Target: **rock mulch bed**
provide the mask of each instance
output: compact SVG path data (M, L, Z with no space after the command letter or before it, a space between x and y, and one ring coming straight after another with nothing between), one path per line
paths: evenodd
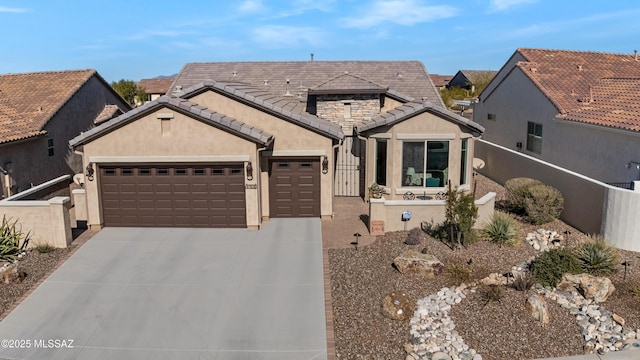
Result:
M634 329L640 329L640 295L635 295L640 289L640 253L620 251L621 259L629 264L626 276L621 271L610 277L617 290L602 304L580 303L578 296L570 291L554 292L537 288L527 291L518 291L502 285L503 293L497 301L488 301L486 294L489 287L478 282L493 273L503 274L516 270L540 252L524 241L526 234L538 231L538 227L520 222L518 231L522 240L518 247L502 247L483 241L455 251L440 242L425 235L418 246L405 245L406 232L389 233L379 237L375 243L360 249L329 250L337 357L344 359L408 359L407 350L417 353L413 348L420 341L412 340L421 324L415 320L403 321L394 320L382 314L381 305L384 297L393 292L404 294L420 302L437 303L445 309L438 308L440 325L428 325L434 328L448 329L450 336L444 335L439 351L431 352L431 359L453 357L446 350L470 359L496 360L505 359L529 359L584 354L587 334L592 339L599 339L595 332L600 331L601 350L628 346L631 342ZM403 275L393 267L394 258L407 250L428 253L438 258L444 265L443 273L429 280L422 275ZM545 296L550 323L545 325L531 317L523 305L532 294L541 294ZM543 226L565 236L563 245L579 243L587 237L559 220ZM499 201L503 193L495 184L480 177L478 189L497 191ZM471 273L470 278L461 280L460 273L452 272L453 268L467 268ZM620 329L613 319L613 312L625 319L625 326ZM462 282L469 284L478 283L463 290L458 289ZM600 311L600 317L596 320L586 312L595 315ZM440 293L445 300L433 300ZM618 339L617 330L621 330L622 338Z

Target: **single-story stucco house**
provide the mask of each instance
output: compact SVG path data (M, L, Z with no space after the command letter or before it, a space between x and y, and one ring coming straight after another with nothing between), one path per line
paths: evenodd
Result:
M482 126L446 110L423 64L413 61L309 61L299 62L194 63L186 65L175 79L169 93L82 134L70 141L71 147L83 156L86 176L87 219L90 227L116 226L235 227L258 229L265 219L280 217L333 217L333 196L368 196L368 187L375 182L385 188L385 199L402 199L407 192L427 195L442 192L449 185L470 189L474 143L484 130Z

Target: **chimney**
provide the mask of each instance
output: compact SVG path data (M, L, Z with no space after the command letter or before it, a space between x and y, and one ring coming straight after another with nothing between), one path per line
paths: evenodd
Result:
M638 61L638 50L634 50L634 60L637 61Z
M313 62L314 60L314 53L311 53L310 56L310 61Z

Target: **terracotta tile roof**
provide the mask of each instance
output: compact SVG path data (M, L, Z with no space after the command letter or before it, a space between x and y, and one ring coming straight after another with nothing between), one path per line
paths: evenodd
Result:
M347 73L388 89L389 93L396 94L403 94L418 101L429 101L437 106L445 107L423 64L418 61L301 61L299 62L234 62L190 63L186 64L177 76L172 86L171 93L177 89L186 88L204 81L227 81L248 83L275 95L282 96L288 92L296 97L300 94L301 100L306 102L307 93L309 88L316 87L341 75Z
M147 94L157 94L162 95L166 94L169 90L175 78L154 78L152 79L142 79L137 83L138 87L143 88Z
M453 77L453 75L448 75L430 74L429 76L436 87L444 87L448 85L450 81Z
M580 106L560 116L563 119L611 127L636 131L640 132L640 79L603 79L591 88L591 97L580 102Z
M227 82L205 81L185 89L175 94L181 97L188 99L209 89L223 93L240 101L244 101L248 102L264 111L281 116L295 124L330 137L336 139L342 139L344 135L340 126L326 121L316 116L305 112L301 100L293 96L279 96L250 84L235 82Z
M108 105L105 105L102 111L98 115L94 121L94 124L98 125L113 118L122 114L126 111L121 109L116 105L106 104Z
M45 134L44 127L47 123L57 112L96 72L95 70L78 70L76 71L60 71L11 74L0 75L0 143L4 143L28 138Z
M254 142L263 145L267 145L271 143L273 139L273 135L238 120L210 110L204 107L181 98L164 96L145 104L89 130L70 140L68 144L75 148L118 128L136 119L160 108L164 107L191 114L189 115L205 123L224 128L230 132Z
M434 106L434 105L428 102L419 103L417 102L410 102L390 110L373 119L371 122L363 126L358 127L357 130L360 133L382 126L389 126L403 121L424 112L429 112L448 120L471 129L472 130L482 134L485 130L483 126L468 119L443 108Z
M560 116L597 125L619 127L623 129L638 131L637 127L640 123L640 117L633 118L629 117L623 121L612 119L611 115L623 113L630 114L627 109L634 108L633 104L621 105L626 101L636 101L630 91L635 91L632 86L623 81L618 81L615 85L602 79L640 79L640 60L631 54L619 54L596 52L521 48L516 51L527 61L518 62L516 66L542 91L558 109ZM584 109L585 104L593 95L594 88L602 97L607 90L615 88L626 93L616 95L617 99L615 103L609 102L607 106L609 111L600 110L596 111ZM600 106L597 99L590 107Z

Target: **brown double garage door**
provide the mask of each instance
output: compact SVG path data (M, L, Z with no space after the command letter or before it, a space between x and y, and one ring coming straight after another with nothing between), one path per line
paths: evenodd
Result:
M218 165L170 165L100 166L100 187L104 222L105 226L178 227L246 227L246 208L243 163Z

